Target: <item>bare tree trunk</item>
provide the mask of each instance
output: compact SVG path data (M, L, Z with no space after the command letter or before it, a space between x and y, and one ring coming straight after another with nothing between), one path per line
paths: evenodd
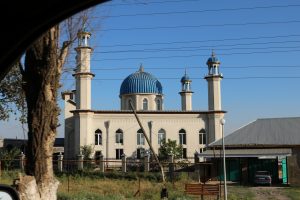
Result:
M62 63L60 55L62 53L58 51L58 45L59 29L57 25L48 31L40 38L26 51L25 64L25 68L23 75L25 83L24 87L28 109L28 146L26 168L26 176L20 178L19 191L22 199L35 200L41 199L44 200L53 200L57 198L56 195L59 182L55 178L53 172L52 156L53 152L53 146L56 135L56 129L58 125L58 116L60 111L57 102L57 91L59 87L59 82L61 73Z

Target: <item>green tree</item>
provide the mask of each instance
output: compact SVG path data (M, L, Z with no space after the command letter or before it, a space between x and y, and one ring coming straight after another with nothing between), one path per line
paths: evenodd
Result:
M90 160L93 152L94 150L93 146L91 145L83 145L85 146L81 146L81 150L84 160Z
M177 144L177 142L176 140L172 140L168 139L168 141L163 141L159 149L159 159L162 160L166 160L168 157L168 155L173 155L175 160L176 159L182 158L182 154L183 150L182 145Z
M12 113L16 115L17 111L20 111L21 115L20 115L19 119L23 124L26 120L25 119L26 114L24 93L22 89L22 76L20 70L20 63L16 63L5 77L0 83L0 120L8 120L10 115Z
M12 165L13 162L17 159L21 152L18 148L14 147L10 149L2 148L0 150L0 157L2 161L5 168L6 170L11 169Z

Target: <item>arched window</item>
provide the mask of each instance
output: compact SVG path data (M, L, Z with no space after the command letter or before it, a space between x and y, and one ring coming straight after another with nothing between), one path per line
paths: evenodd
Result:
M179 132L179 144L184 145L186 145L186 131L183 129L182 128Z
M95 132L95 145L102 145L102 131L99 129L98 128Z
M205 129L201 129L199 132L199 144L207 145L206 144L206 133Z
M166 141L166 133L164 129L160 129L158 132L158 144L161 145L163 141Z
M161 102L158 98L156 101L156 106L157 110L162 110Z
M145 140L142 129L139 129L137 132L137 145L145 145Z
M143 99L143 110L148 110L148 101L145 97L145 99Z
M128 110L131 110L131 105L130 105L131 103L133 107L133 104L131 99L130 98L128 101Z
M123 146L123 131L120 129L119 128L116 132L115 136L116 138L116 143L118 144L122 144Z

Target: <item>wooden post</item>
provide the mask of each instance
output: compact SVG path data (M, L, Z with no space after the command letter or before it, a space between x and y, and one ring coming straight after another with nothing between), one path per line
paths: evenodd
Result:
M174 172L174 156L171 154L168 155L169 169L169 177L172 182L173 182Z
M144 170L145 172L149 172L150 170L150 155L148 154L146 154L144 158Z
M83 157L84 157L81 152L80 153L77 157L78 157L78 162L77 160L78 164L78 170L83 170Z
M203 200L204 187L204 185L202 185L201 200Z
M105 167L104 169L105 164L104 166L105 163L104 162L104 157L101 153L99 156L99 164L100 172L104 172Z
M140 127L142 130L144 136L149 146L153 156L160 167L163 181L164 187L165 187L165 177L163 169L163 167L160 162L151 144L149 139L143 126L133 106L131 100L130 102L130 106ZM167 188L163 188L165 189Z
M24 168L25 156L23 152L21 152L20 157L20 167L21 171L24 171Z
M122 157L122 172L125 173L127 172L126 163L127 158L125 154L124 154L120 157Z
M194 155L194 161L195 165L197 163L199 163L199 159L198 152L195 152Z

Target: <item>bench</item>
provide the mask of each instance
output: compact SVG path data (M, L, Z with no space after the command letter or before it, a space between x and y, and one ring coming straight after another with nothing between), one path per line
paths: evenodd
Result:
M197 196L201 196L201 199L203 200L203 196L206 195L216 195L218 200L219 200L220 194L220 185L218 184L185 184L185 194Z

